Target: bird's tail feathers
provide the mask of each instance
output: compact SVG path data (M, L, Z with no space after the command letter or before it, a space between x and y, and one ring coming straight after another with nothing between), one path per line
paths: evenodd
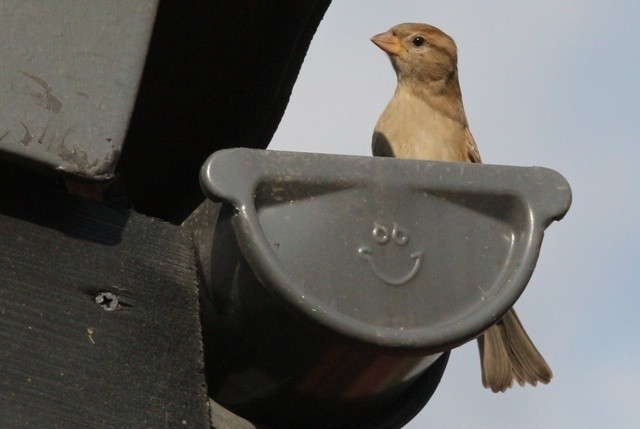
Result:
M500 321L485 331L478 339L480 351L482 374L482 380L484 387L489 388L494 392L503 392L512 386L514 381L521 385L528 383L535 386L539 382L546 384L552 379L552 371L527 334L513 309L511 309Z

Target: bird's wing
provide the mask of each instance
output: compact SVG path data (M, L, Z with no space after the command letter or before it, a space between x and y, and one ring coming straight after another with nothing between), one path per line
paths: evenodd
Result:
M466 149L468 161L474 163L480 163L482 162L480 154L474 139L468 127L467 126L466 133Z

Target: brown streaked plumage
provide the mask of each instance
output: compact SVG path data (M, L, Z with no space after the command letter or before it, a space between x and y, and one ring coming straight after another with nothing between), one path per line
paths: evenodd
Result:
M404 23L393 27L387 32L375 36L370 40L388 54L397 76L397 87L394 95L380 117L375 127L372 143L373 154L378 156L456 162L469 162L480 163L481 159L474 139L469 129L462 101L457 68L457 49L453 39L437 28L426 24ZM515 312L512 308L503 318L478 337L480 352L483 385L495 392L503 392L512 386L514 381L520 384L548 383L552 377L551 370L526 333Z

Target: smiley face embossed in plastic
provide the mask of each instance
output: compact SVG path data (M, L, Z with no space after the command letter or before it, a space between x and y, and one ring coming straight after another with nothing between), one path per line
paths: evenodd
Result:
M401 285L406 283L415 277L421 266L424 254L424 252L420 251L408 253L407 245L409 244L409 232L394 222L391 229L384 225L374 221L374 227L372 231L372 237L376 248L365 245L358 247L358 253L361 258L368 262L371 269L374 275L384 282L391 285ZM406 270L402 272L391 273L389 270L384 268L384 257L390 255L394 256L394 260L401 254L414 262L408 265ZM394 249L388 249L387 246L394 246ZM380 251L384 248L386 252Z

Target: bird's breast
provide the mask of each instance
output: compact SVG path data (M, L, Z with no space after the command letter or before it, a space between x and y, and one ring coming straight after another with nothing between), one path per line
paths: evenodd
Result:
M399 158L422 159L445 161L465 161L466 140L465 126L445 115L415 95L397 91L379 119L376 125L372 144L374 155L380 155L393 156Z

